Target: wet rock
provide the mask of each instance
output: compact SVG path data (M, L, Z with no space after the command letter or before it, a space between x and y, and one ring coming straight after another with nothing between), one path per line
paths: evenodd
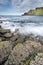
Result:
M14 35L9 39L14 42L15 41L18 39L19 35L17 34L15 35Z
M0 28L0 34L10 33L10 30L8 28L7 30L5 29Z
M0 39L3 41L7 40L9 37L9 40L12 36L12 34L8 28L7 30L5 29L0 28Z
M3 23L1 20L0 23Z
M3 36L6 38L11 38L12 37L12 33L7 33Z
M16 43L23 43L25 40L25 35L23 35L18 32L14 33L14 35L11 39L14 41L16 41Z
M39 41L43 46L43 36L41 36L39 37Z
M1 25L0 27L1 29Z
M20 32L19 31L19 29L16 29L14 33Z

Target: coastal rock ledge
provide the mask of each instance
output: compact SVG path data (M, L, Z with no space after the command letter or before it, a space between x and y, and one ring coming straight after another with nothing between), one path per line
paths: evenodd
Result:
M38 36L36 37L35 37L32 35L28 35L28 36L20 34L21 33L16 32L16 35L15 33L11 33L10 30L8 30L1 28L1 25L0 27L0 65L43 65L43 37L39 36L39 38ZM38 37L38 40L37 38L37 37Z

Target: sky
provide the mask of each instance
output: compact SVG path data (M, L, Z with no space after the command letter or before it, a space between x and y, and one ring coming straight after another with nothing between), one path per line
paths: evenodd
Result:
M0 15L20 15L25 12L31 9L33 9L37 7L43 7L43 0L0 0Z

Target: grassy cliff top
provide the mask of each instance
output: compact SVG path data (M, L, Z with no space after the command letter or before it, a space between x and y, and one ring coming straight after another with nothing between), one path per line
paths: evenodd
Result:
M33 10L29 10L29 11L24 13L23 15L34 15L39 16L43 16L43 7L37 7L37 8Z

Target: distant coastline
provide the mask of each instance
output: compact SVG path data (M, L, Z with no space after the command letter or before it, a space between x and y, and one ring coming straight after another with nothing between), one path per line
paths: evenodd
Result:
M38 7L33 10L29 10L29 11L24 13L22 16L43 16L43 7Z

